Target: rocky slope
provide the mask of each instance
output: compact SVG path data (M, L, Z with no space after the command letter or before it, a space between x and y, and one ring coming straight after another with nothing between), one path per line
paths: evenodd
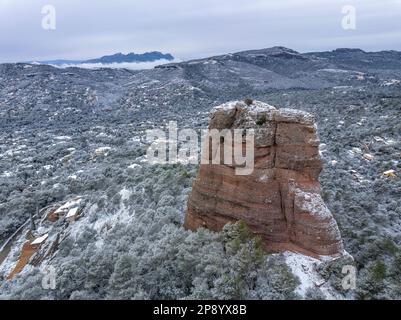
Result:
M253 172L249 175L237 175L235 169L241 165L234 163L227 165L225 159L219 158L220 164L202 164L189 199L185 227L194 230L203 226L218 232L226 223L238 220L244 220L256 234L262 237L266 248L271 251L296 251L312 255L343 255L343 245L337 224L321 197L318 178L322 168L322 162L319 155L319 140L317 136L314 117L308 113L290 109L277 109L264 103L250 100L248 105L243 102L231 102L212 109L209 129L225 130L246 129L255 129L254 147L255 161ZM239 148L246 150L246 140ZM216 155L210 154L210 161L214 157L221 154L217 151ZM224 149L226 143L222 142L220 148Z

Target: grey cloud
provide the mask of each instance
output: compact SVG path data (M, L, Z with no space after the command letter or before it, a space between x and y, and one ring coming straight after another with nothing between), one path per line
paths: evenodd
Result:
M293 0L272 1L264 0L204 0L200 1L184 0L99 0L95 1L83 0L0 0L0 62L63 58L77 59L94 57L119 51L124 52L158 50L171 53L180 59L184 59L249 49L254 49L278 45L284 45L300 51L325 50L340 47L360 47L367 50L396 49L401 50L401 41L399 35L401 28L401 1L397 0L346 1L328 0L307 0L303 1ZM55 5L57 12L57 29L53 31L46 31L41 28L41 7L46 4ZM356 5L357 11L357 29L346 31L341 28L341 7L346 4Z

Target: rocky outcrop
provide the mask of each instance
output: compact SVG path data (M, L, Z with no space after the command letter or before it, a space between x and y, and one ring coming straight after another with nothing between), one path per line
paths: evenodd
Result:
M208 129L230 129L254 129L254 171L248 175L236 175L236 163L227 165L222 162L215 164L201 164L198 176L194 183L188 203L188 208L185 220L185 227L192 230L203 227L216 231L221 230L225 224L239 220L246 222L256 235L261 237L268 251L296 251L313 256L342 254L343 248L341 237L337 224L322 198L318 178L322 168L322 162L319 153L319 140L317 136L314 116L303 111L288 109L277 109L265 103L254 101L228 103L213 109ZM220 147L224 146L223 139Z
M44 262L52 259L57 252L60 244L71 231L70 227L79 219L83 216L84 212L83 197L76 197L63 204L55 204L42 209L39 214L32 216L36 220L35 224L39 227L33 231L29 229L30 225L30 220L26 221L14 235L12 235L0 249L0 273L8 273L6 280L11 280L24 270L27 265L38 266ZM19 256L18 261L14 260L14 256L19 251Z

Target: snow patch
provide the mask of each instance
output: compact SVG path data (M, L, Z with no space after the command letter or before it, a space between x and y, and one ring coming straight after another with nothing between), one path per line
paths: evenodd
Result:
M5 177L12 177L14 174L13 173L8 171L4 171L2 175L0 176Z
M313 216L321 220L329 219L331 217L331 213L324 202L320 194L316 193L307 192L297 188L293 191L295 196L294 199L295 204L303 211L308 212Z
M349 70L339 69L331 69L327 68L329 69L321 69L317 71L319 71L331 73L347 73L351 72Z
M48 239L48 234L46 234L34 240L31 244L32 245L37 245L41 244L46 241L47 237Z
M127 167L130 169L132 169L141 168L142 166L138 164L135 163Z
M78 207L80 204L82 200L81 198L77 198L79 199L75 199L68 202L63 205L56 210L55 213L61 213L65 211L69 210L74 207Z
M74 208L69 210L69 211L66 217L69 218L75 217L77 214L79 208L77 207Z
M262 175L259 179L260 182L267 182L268 180L268 176L266 175Z
M103 147L99 148L95 150L95 154L98 156L107 156L111 149L111 147Z
M324 295L326 299L331 300L340 299L342 298L325 280L317 271L318 266L325 261L334 260L335 258L328 256L320 256L320 259L314 258L297 253L288 251L283 253L284 258L286 263L289 267L294 275L298 277L300 281L300 284L295 291L298 294L303 297L305 297L306 293L309 288L319 288ZM344 255L347 255L348 253L344 251Z
M401 83L401 81L397 79L390 79L392 80L387 80L382 83L383 86L388 86L397 85Z
M56 140L63 141L67 140L71 140L73 139L69 136L57 136L53 138Z
M124 189L119 192L119 193L121 197L122 201L125 201L129 199L132 193L133 192L125 188Z

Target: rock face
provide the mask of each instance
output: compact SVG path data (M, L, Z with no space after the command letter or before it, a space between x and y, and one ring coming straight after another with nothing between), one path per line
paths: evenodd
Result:
M241 220L247 223L254 233L261 237L268 251L296 251L313 256L342 254L343 248L341 236L336 222L321 197L318 178L322 168L322 162L319 153L319 140L317 136L314 116L305 112L289 109L277 109L265 103L255 101L231 102L212 109L209 129L227 130L240 129L254 129L254 171L248 175L236 175L236 164L226 165L222 161L217 164L201 164L199 173L188 202L188 208L185 220L185 227L192 230L202 227L217 231L221 230L226 223ZM223 139L220 147L224 145Z

